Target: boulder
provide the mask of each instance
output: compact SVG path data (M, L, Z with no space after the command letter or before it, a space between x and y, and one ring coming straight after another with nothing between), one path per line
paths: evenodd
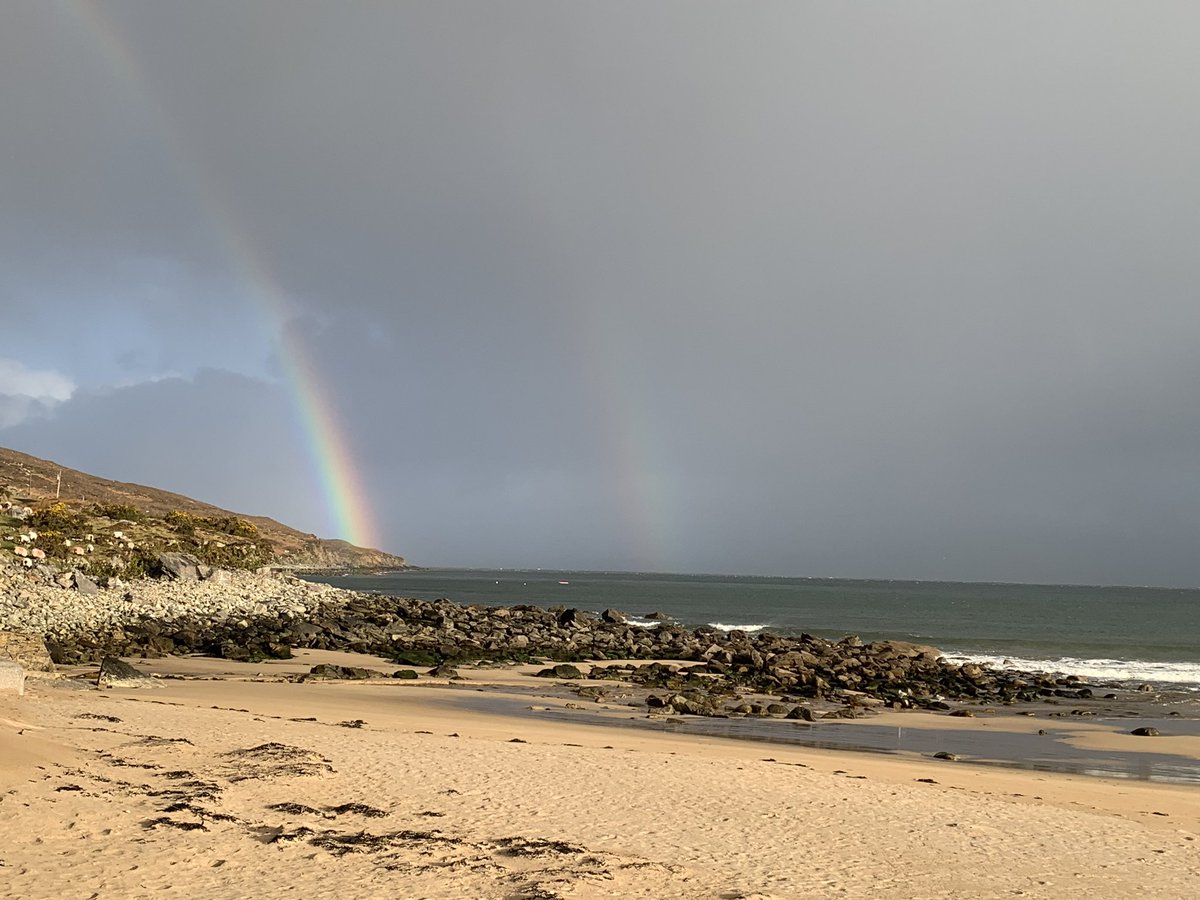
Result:
M183 580L194 581L200 579L200 561L189 554L179 553L160 553L157 558L157 562L166 576L173 580Z
M87 595L93 595L100 593L100 588L96 581L87 575L81 572L75 572L73 578L74 587L80 594Z
M845 707L827 712L820 717L824 719L852 719L861 718L864 714L861 709L851 706L845 706Z
M434 654L424 650L418 649L408 649L394 653L393 660L398 664L412 666L435 666L438 662L437 658Z
M314 678L318 678L342 680L360 680L383 676L380 672L368 668L351 666L343 666L332 664L319 664L312 667L308 675Z
M942 652L938 649L929 645L917 644L910 642L898 640L884 640L873 642L870 646L879 657L886 658L900 658L919 659L929 662L934 662L943 656Z
M811 722L815 721L816 717L812 709L808 707L797 705L790 710L785 717L786 719L801 720Z
M583 627L587 622L589 618L588 614L575 608L568 608L559 613L557 620L558 626L566 628L572 628Z
M106 656L101 663L97 680L97 685L101 687L118 688L158 687L157 683L149 676L116 657Z
M550 668L544 669L536 673L536 677L571 679L581 679L584 677L582 672L576 666L569 664L559 664Z
M607 608L601 612L601 619L605 622L611 624L624 624L627 618L625 614L617 610L611 608Z

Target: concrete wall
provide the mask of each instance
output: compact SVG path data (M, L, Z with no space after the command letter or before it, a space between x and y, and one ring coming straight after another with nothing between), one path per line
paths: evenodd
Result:
M25 676L24 670L18 664L5 660L0 660L0 694L13 693L19 696L23 695Z

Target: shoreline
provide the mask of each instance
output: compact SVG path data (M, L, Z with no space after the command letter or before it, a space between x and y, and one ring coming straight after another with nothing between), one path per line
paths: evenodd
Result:
M141 671L172 680L219 677L243 682L284 683L308 677L311 662L318 659L375 671L375 677L362 683L378 688L421 687L441 691L440 702L448 708L526 721L539 720L695 738L715 738L753 744L784 745L851 753L877 753L908 759L936 759L937 752L951 753L956 763L1195 786L1200 784L1200 705L1190 696L1184 699L1187 715L1168 714L1161 698L1132 693L1120 701L1077 700L1065 711L1058 703L1028 703L1005 707L958 707L950 712L878 708L853 719L822 718L806 721L766 715L699 716L667 714L645 705L647 690L633 683L589 679L589 670L604 671L614 660L578 664L585 677L565 681L538 677L542 664L456 664L452 677L421 676L398 683L387 676L398 667L383 657L332 651L301 651L294 659L244 663L220 661L201 656L133 661ZM687 661L629 660L617 664L687 666ZM1155 726L1161 734L1151 738L1130 734L1135 727ZM75 668L67 678L93 673L94 667ZM321 679L317 683L354 684L355 680ZM769 697L746 697L766 703Z
M0 699L0 826L15 838L0 852L9 896L47 897L103 884L101 895L156 896L186 889L216 895L280 896L298 890L333 892L353 878L362 896L590 897L609 896L715 897L882 896L1128 896L1152 884L1156 897L1188 897L1199 874L1200 790L1184 786L1008 769L900 755L869 754L583 723L568 690L529 675L531 667L461 667L461 680L289 681L318 663L393 668L386 659L338 652L301 650L293 660L252 663L197 657L171 657L134 664L159 676L148 689L97 689L70 677L34 678L24 699ZM978 733L1045 723L1014 716L954 720L954 727ZM925 711L881 714L924 729L951 720ZM562 718L507 713L513 703L558 708ZM1070 722L1081 735L1099 731L1091 722Z
M656 575L644 573L515 570L431 569L425 572L327 579L323 583L386 595L414 596L430 600L450 595L460 602L499 607L527 602L543 608L577 606L597 615L613 604L627 611L630 623L653 628L657 623L646 615L652 608L685 627L768 632L793 639L807 632L835 642L857 632L865 642L902 638L934 645L957 662L1074 676L1135 686L1148 682L1200 692L1200 659L1191 640L1166 646L1137 644L1149 634L1134 634L1123 650L1097 639L1098 633L1079 636L1074 625L1055 618L1053 628L1063 628L1061 641L1042 640L1057 630L1038 631L989 612L1008 603L1008 592L1037 588L1043 593L1096 591L1100 596L1075 596L1071 602L1093 606L1111 621L1118 606L1151 601L1140 592L1151 592L1154 603L1165 603L1180 592L1165 589L960 583L892 582L834 579L828 583L865 588L868 602L849 596L847 611L834 610L828 593L813 579ZM952 617L975 605L988 625L986 633L973 625L941 629L945 621L930 611L953 599L943 612ZM866 613L872 602L887 611L898 597L912 612L902 612L889 626ZM1162 609L1166 616L1187 616L1178 603ZM711 601L718 593L729 598L729 605L721 609ZM1042 595L1039 601L1057 605L1066 598ZM924 590L941 588L943 596L924 597ZM1018 596L1028 614L1034 598ZM1180 634L1193 635L1190 620ZM962 588L964 596L951 598L954 588ZM1003 643L990 639L997 635L1007 636ZM1189 593L1200 603L1200 590ZM566 587L558 579L571 579Z

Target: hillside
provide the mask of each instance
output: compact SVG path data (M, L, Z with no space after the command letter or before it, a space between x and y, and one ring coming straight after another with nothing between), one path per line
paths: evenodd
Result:
M40 520L73 525L77 530L112 531L111 525L120 523L130 543L150 549L181 548L194 552L200 546L213 554L229 556L239 552L245 565L253 562L296 569L397 569L409 567L402 557L298 531L267 517L239 514L182 495L150 487L104 479L6 448L0 448L0 501L31 507ZM45 519L52 507L60 513L57 521Z

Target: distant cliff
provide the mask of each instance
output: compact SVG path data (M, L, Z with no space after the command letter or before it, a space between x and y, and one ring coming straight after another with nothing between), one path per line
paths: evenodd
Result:
M358 547L343 540L324 539L294 529L267 517L236 513L177 494L150 487L100 478L12 450L0 447L0 532L17 531L28 508L44 524L41 531L55 534L60 539L43 550L52 555L66 551L83 556L93 553L84 534L73 541L68 525L94 535L103 529L110 539L114 524L132 550L178 549L214 557L214 562L231 565L239 554L244 561L297 569L410 569L404 558L375 549ZM17 542L0 533L0 546L15 551Z

